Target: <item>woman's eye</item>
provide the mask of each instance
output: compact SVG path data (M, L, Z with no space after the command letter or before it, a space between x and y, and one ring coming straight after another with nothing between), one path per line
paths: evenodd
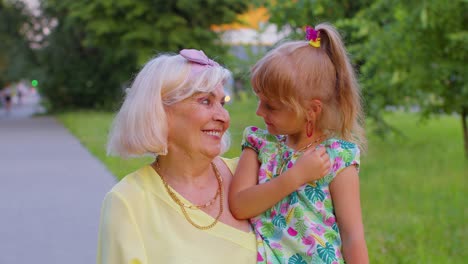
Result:
M200 103L205 105L209 105L210 104L210 100L207 98L203 98L205 99L201 99Z

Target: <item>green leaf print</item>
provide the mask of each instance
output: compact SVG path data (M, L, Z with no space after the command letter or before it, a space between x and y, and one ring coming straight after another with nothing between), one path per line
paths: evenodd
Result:
M307 263L302 257L300 254L297 254L293 255L293 256L289 258L288 263L289 264L307 264Z
M312 256L309 256L305 254L303 254L301 255L306 262L307 263L313 263L312 260Z
M331 199L328 199L324 201L323 204L325 208L332 208L332 203Z
M339 228L336 222L335 222L332 227L332 229L338 233L339 233Z
M304 216L304 212L302 208L299 206L297 207L295 207L294 213L294 217L298 219L302 218Z
M276 215L273 219L273 221L272 221L274 225L282 229L284 229L286 226L286 220L283 215Z
M267 164L269 162L270 158L269 156L265 155L259 155L259 157L261 161L262 164Z
M264 236L268 237L272 237L274 233L275 229L273 224L269 222L266 222L262 227L262 232Z
M352 161L353 159L353 152L351 150L347 149L344 150L339 153L339 155L343 160L346 163L348 163Z
M266 134L266 140L270 142L275 142L277 141L276 136L270 134Z
M296 235L297 238L301 238L304 237L307 230L308 229L304 222L305 221L301 219L296 222L294 226L296 231L298 232L298 235Z
M324 235L324 237L325 237L327 241L334 241L336 240L338 236L336 232L327 231Z
M318 187L312 187L309 185L308 184L305 188L305 193L308 199L314 203L317 201L323 201L325 198L325 193Z
M284 258L284 254L280 249L272 248L272 251L274 255L275 255L277 259L282 259Z
M324 247L322 247L319 243L317 246L317 251L319 256L325 263L330 264L335 260L336 260L335 251L335 250L332 245L328 242L326 242L326 246Z
M276 147L277 146L268 144L264 147L264 151L262 152L270 153L274 153L276 151Z
M292 205L298 202L298 196L297 192L294 192L290 194L289 197L289 204Z

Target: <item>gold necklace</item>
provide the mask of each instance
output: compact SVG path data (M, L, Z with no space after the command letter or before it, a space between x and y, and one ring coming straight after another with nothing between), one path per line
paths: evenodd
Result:
M190 204L188 205L182 202L181 202L184 207L187 208L192 209L192 210L205 208L213 204L215 200L216 200L220 193L220 188L218 188L216 193L215 192L215 196L210 200L204 204L198 205L192 205ZM160 171L159 163L157 160L156 163L155 163L158 170ZM176 197L175 193L173 193L169 188L169 193L174 195ZM222 178L221 178L218 179L218 175L217 174L217 178L218 182L220 179L222 182ZM167 183L163 177L163 183ZM219 181L218 183L218 187L219 187Z
M178 204L182 211L184 216L189 223L195 227L202 230L206 230L211 228L215 226L223 212L223 185L222 178L216 165L212 162L211 162L218 184L218 188L214 198L208 202L202 205L188 205L184 204L170 188L167 182L164 178L162 174L158 172L160 176L164 186L171 199ZM207 226L203 226L199 225L192 220L188 214L185 208L198 209L207 207L212 204L216 199L220 195L220 203L219 207L220 207L219 211L213 222ZM156 168L160 171L159 161L156 159Z
M281 145L282 142L285 141L285 137L277 142L277 146L280 158L280 162L277 167L281 169L277 170L277 175L280 175L283 171L285 166L295 157L297 157L305 151L314 145L324 140L327 136L327 134L324 134L316 139L305 146L296 151L293 151L293 152L286 160L283 156L284 154L282 150L283 149Z

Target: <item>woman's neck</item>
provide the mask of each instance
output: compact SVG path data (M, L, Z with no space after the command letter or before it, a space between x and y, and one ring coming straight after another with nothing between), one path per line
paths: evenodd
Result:
M213 171L211 163L213 161L207 157L203 157L199 156L195 157L181 155L169 154L164 156L158 156L157 160L152 165L156 170L157 172L161 174L170 182L178 184L188 184L201 185L213 179Z

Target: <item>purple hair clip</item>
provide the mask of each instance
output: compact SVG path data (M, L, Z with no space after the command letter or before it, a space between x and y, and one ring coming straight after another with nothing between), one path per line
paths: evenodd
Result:
M306 26L305 33L306 31L306 40L308 40L310 45L314 47L319 48L320 46L320 32L316 30L312 27L310 26Z
M218 66L220 65L216 62L208 58L202 50L188 49L184 49L179 52L179 54L190 62L198 64L202 66Z

